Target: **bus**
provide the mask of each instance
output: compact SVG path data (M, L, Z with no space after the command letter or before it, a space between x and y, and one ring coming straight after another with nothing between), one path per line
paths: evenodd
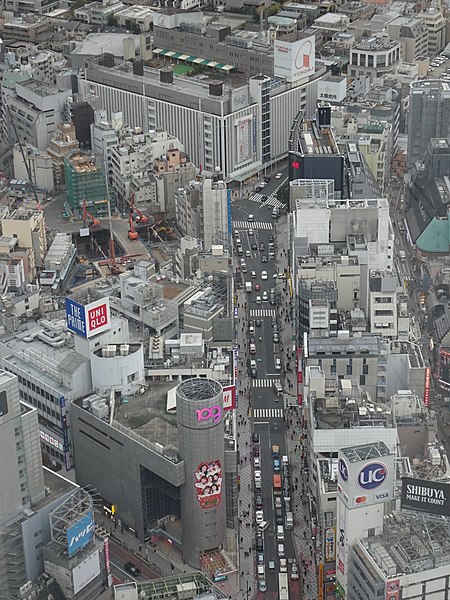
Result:
M278 595L279 600L289 600L288 574L286 573L279 573L278 577L279 585L279 597Z
M282 491L282 479L281 474L274 474L273 477L273 492L275 496L280 496Z

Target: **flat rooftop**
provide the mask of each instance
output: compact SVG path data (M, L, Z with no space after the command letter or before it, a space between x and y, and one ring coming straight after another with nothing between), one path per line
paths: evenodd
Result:
M314 121L304 119L303 124L304 128L301 132L299 138L299 145L303 154L308 156L313 155L323 156L335 155L339 155L339 150L331 128L325 127L319 128Z
M379 459L392 454L384 442L376 442L374 443L361 445L348 448L342 448L341 451L347 459L349 463L361 462L362 461Z
M355 549L364 561L364 550L370 555L387 579L403 574L414 573L416 577L420 572L450 564L450 529L448 525L448 518L439 518L421 513L407 512L392 512L384 522L383 534L360 540L363 550L356 545Z
M72 492L79 488L77 484L56 473L44 466L43 465L44 483L46 490L46 495L38 502L32 505L32 510L38 510L54 501L67 493Z

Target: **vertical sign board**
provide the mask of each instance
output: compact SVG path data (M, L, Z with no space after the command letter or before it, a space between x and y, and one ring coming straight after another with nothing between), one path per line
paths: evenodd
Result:
M430 369L428 366L425 370L424 394L424 406L428 408L429 406L430 385Z
M69 441L68 436L67 415L64 396L60 396L59 403L60 403L61 425L63 441L63 446L65 465L67 471L71 469L71 463Z
M66 298L65 302L66 312L66 318L68 329L84 338L89 338L96 334L104 332L110 328L110 315L109 298L105 297L85 305L80 304L71 298Z
M296 352L297 372L297 386L298 406L302 406L303 402L303 351L301 347L298 347Z
M223 387L223 407L224 411L232 410L236 408L236 386L232 385Z
M86 515L79 520L67 530L67 538L68 556L70 557L83 548L93 539L95 526L93 511L89 511Z
M227 208L228 228L228 235L231 240L232 234L232 220L231 205L232 193L230 188L228 188L227 191Z
M107 576L108 587L110 587L112 583L112 582L110 559L109 537L104 538L104 548L105 564L105 568Z
M401 580L397 579L395 580L387 581L386 584L385 600L399 600L400 596L400 581Z
M336 578L339 585L345 596L347 585L347 574L348 552L348 540L346 516L346 508L340 498L338 499L337 538L336 561Z

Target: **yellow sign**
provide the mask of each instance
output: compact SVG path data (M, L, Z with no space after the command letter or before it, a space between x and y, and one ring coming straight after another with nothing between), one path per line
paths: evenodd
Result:
M319 563L318 583L318 600L323 600L324 577L324 567L323 563Z

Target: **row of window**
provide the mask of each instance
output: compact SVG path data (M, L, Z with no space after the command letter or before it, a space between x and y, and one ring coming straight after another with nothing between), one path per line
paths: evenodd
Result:
M32 383L28 380L24 378L19 375L18 378L20 384L43 397L55 404L59 404L59 398L52 395L47 391Z
M19 394L22 399L38 408L39 411L45 412L50 415L54 418L58 418L60 415L56 413L56 411L47 406L34 398L30 395L26 393L19 389Z

